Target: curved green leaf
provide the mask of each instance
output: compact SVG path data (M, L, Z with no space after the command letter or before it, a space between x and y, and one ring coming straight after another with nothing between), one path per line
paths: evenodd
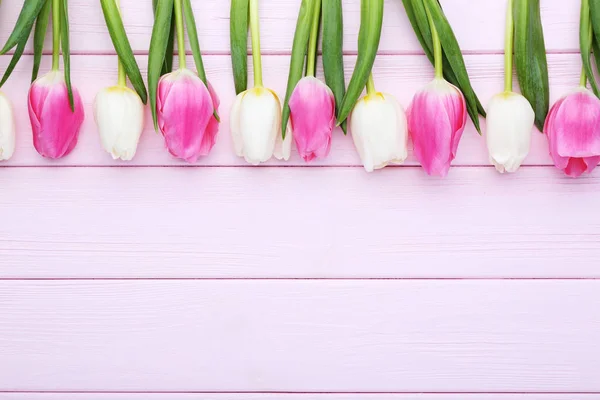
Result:
M103 12L109 33L114 47L127 75L136 91L145 105L147 102L147 91L137 62L134 55L133 51L126 33L119 8L115 0L100 0Z
M290 114L289 100L297 83L302 77L306 54L310 33L312 18L315 5L315 0L302 0L295 32L289 71L286 95L283 107L282 118L282 135L284 139Z
M172 72L173 68L174 51L175 43L175 37L176 31L175 20L176 19L172 18L171 23L170 32L168 40L167 48L165 52L164 63L162 68L161 75L163 75ZM153 0L153 9L155 15L156 13L158 0Z
M0 82L0 88L4 85L9 78L17 64L23 53L26 46L27 41L27 37L18 44L16 49L6 70Z
M158 85L164 65L165 59L165 55L168 45L169 38L174 6L174 0L160 0L157 4L155 20L150 45L148 61L148 87L154 125L158 132L157 109L156 111L157 99L157 93Z
M600 94L591 65L591 56L593 36L592 28L590 20L590 15L589 0L581 0L580 23L580 51L584 70L588 81L589 81L593 91L597 98Z
M343 57L343 23L342 4L341 0L323 0L322 6L323 26L322 57L326 84L330 87L334 95L336 103L336 115L339 115L340 107L342 101L345 94L345 83ZM345 134L347 131L345 121L341 126Z
M247 62L248 54L247 50L249 19L249 0L232 0L230 11L230 33L231 57L236 95L246 90L248 85L248 69Z
M38 16L36 21L34 35L34 55L32 75L32 82L36 80L38 76L41 60L43 53L43 49L52 6L51 0L45 0L45 4Z
M68 6L68 0L62 0L62 11L56 11L60 12L61 22L61 41L63 57L64 71L65 80L68 91L70 107L73 112L75 109L71 80L70 46L70 42L69 35L70 37Z
M24 38L28 38L34 23L44 5L45 0L25 0L19 16L14 28L2 50L0 50L0 55L6 54L11 49L21 42Z
M590 13L590 19L592 27L593 35L592 46L598 72L600 73L600 1L594 0L589 3Z
M183 0L183 11L185 18L186 25L188 33L188 38L192 51L194 60L198 75L203 82L207 85L207 81L206 74L203 62L199 44L197 29L192 7L190 0Z
M479 102L471 84L462 53L457 40L451 27L443 12L438 0L424 0L424 4L430 12L439 35L445 57L446 56L458 83L458 87L464 94L467 106L467 110L478 132L481 133L479 118Z
M527 98L535 112L535 122L538 129L542 131L549 108L549 84L547 63L545 45L541 21L540 6L539 0L514 0L513 7L513 13L515 25L515 65L522 94Z
M361 5L361 14L366 12L366 16L361 16L361 25L359 35L359 46L357 59L353 74L346 93L343 99L338 117L338 124L341 124L348 116L352 110L365 87L374 64L379 45L382 29L384 0L362 0Z

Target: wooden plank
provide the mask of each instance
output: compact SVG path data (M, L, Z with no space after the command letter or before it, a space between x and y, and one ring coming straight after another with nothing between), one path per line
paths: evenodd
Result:
M465 52L498 52L504 48L504 19L506 3L501 0L474 1L470 0L443 0L443 7ZM98 53L103 54L114 52L106 29L99 2L92 3L88 0L70 0L72 51L81 54ZM300 1L295 0L260 1L262 50L268 53L290 53ZM553 52L578 52L579 6L574 2L552 0L541 3L547 48ZM201 47L206 53L229 53L229 1L191 2L196 15ZM418 53L422 52L399 0L386 0L385 7L384 29L380 50L385 53ZM150 2L135 0L122 1L123 17L134 50L141 54L148 51L152 27L153 16ZM360 18L358 1L344 1L344 44L346 52L356 53ZM0 42L4 43L15 24L22 2L6 1L0 10ZM51 49L51 38L48 34L46 49ZM28 51L32 52L30 43Z
M151 393L110 393L106 394L98 393L0 393L0 400L596 400L600 398L600 394L460 394L424 394L420 393L402 394L355 394L351 393L337 394L317 394L313 393L299 394L276 393L278 394L260 393L253 394L235 393L167 393L163 394Z
M370 392L599 392L600 348L600 282L596 281L277 281L4 281L0 282L0 391L183 391Z
M370 176L358 168L31 168L17 168L0 170L2 222L0 226L0 278L442 278L600 278L600 214L596 212L600 199L600 179L598 174L577 181L564 177L553 168L528 168L513 176L501 176L490 168L456 168L446 180L428 178L419 168L390 169Z
M86 120L83 127L79 144L72 154L61 160L47 160L38 155L33 146L27 111L27 94L32 57L26 57L18 67L13 76L4 89L15 105L18 131L17 149L11 161L0 165L21 166L75 166L84 165L105 166L128 165L184 165L165 150L162 136L154 133L149 110L147 117L147 128L143 135L137 156L131 163L117 162L101 148L93 115L93 101L98 90L116 83L116 56L75 56L73 60L73 82L80 88L86 107ZM376 83L378 87L397 96L404 106L408 106L414 93L432 79L433 70L424 56L379 56L375 68ZM210 156L201 159L196 165L211 166L234 165L247 166L244 160L234 155L229 129L229 111L235 95L229 56L206 56L208 75L223 101L220 111L222 122L217 143ZM476 55L467 57L467 62L473 78L473 83L483 102L487 103L491 97L503 89L503 59L501 55ZM579 56L574 54L551 55L549 59L553 98L557 99L578 85L581 61ZM454 165L490 165L484 138L479 136L469 120ZM351 138L343 136L340 130L336 130L331 153L328 158L314 162L309 165L345 166L361 164ZM286 56L269 56L264 58L265 83L284 96L289 62ZM533 136L532 151L525 165L552 165L548 150L547 138L536 131ZM294 147L292 159L288 163L273 161L268 165L308 165L298 156ZM347 56L346 61L346 73L350 77L356 56ZM0 57L0 68L8 63L9 57ZM406 165L417 165L416 159L411 155ZM141 56L139 60L145 70L146 57ZM49 67L47 58L45 68Z

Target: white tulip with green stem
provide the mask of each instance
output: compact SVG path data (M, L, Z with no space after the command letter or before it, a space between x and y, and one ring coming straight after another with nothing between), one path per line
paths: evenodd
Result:
M118 81L116 85L104 89L97 94L94 106L95 119L98 127L103 148L115 159L131 160L135 155L140 137L144 127L144 105L147 99L146 88L122 21L119 6L119 0L100 0L106 22L113 44L118 56ZM128 76L136 90L130 89L127 85Z
M281 122L281 104L276 92L263 86L263 76L260 43L259 0L231 0L231 25L230 32L234 80L237 96L232 108L230 118L230 127L234 149L237 156L242 157L249 163L255 165L268 161L273 157L280 159L288 160L291 152L291 135L284 140L279 133ZM254 86L248 90L247 51L248 25L251 31Z
M496 95L492 98L487 109L487 127L486 138L490 161L499 172L516 172L527 156L530 150L532 131L534 129L535 113L528 100L520 94L513 91L513 59L514 25L512 0L508 0L506 19L505 44L505 87L503 92Z

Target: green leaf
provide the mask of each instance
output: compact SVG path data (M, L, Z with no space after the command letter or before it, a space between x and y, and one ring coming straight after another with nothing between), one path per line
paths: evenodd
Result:
M587 79L590 83L594 94L598 97L600 93L597 86L591 63L591 55L593 34L590 19L590 15L589 0L581 0L580 25L580 51L583 65Z
M513 11L515 26L515 62L517 74L522 94L527 98L535 112L535 122L538 129L542 131L549 108L549 84L546 53L540 11L540 5L539 0L514 0Z
M595 59L596 67L600 74L600 1L596 0L592 0L589 4L592 29L593 33L592 48L593 46L593 54Z
M424 0L426 8L430 11L437 31L438 31L444 54L446 56L458 83L458 87L463 93L465 97L467 106L467 110L478 132L481 133L479 118L478 101L477 97L471 85L469 77L459 44L449 23L445 16L439 3L437 0Z
M150 102L155 130L158 130L157 109L156 111L157 99L157 93L158 85L164 65L166 51L168 47L169 36L169 31L171 27L174 5L174 0L160 0L157 5L154 25L150 45L148 61L148 86Z
M116 52L133 86L145 105L147 102L147 93L145 84L124 27L119 8L115 0L100 0L107 27Z
M236 95L246 90L248 85L248 70L247 61L248 55L247 50L249 19L249 0L232 0L230 11L230 33L231 55Z
M28 38L34 23L38 16L46 0L25 0L19 16L14 28L2 50L0 50L0 55L4 55L11 49L21 42L24 38Z
M1 88L9 78L17 64L23 53L26 46L27 40L27 36L20 42L19 42L11 60L0 82L0 86Z
M361 25L359 33L359 44L357 60L354 71L341 105L338 117L338 124L341 124L348 116L352 110L365 87L374 64L379 45L382 28L384 0L362 0L361 5L361 14L366 12L365 16L361 15Z
M330 87L334 95L336 103L336 115L339 115L340 107L342 101L345 94L345 83L343 57L343 23L342 4L341 0L324 0L322 4L323 27L322 56L326 84ZM345 134L347 133L346 124L344 121L342 128Z
M287 86L286 95L283 107L282 118L282 135L284 139L290 114L289 100L298 82L302 78L306 55L306 51L308 44L310 34L312 18L315 5L315 0L302 0L296 27L293 44Z
M69 26L68 7L68 0L62 0L62 11L58 11L61 15L61 41L63 57L64 71L65 80L68 92L69 98L69 103L72 111L76 111L75 110L72 87L71 81L70 54Z
M43 53L43 49L52 6L52 0L44 0L45 3L37 18L35 26L34 37L34 55L32 75L32 82L36 80L38 76L41 60Z
M174 54L176 27L174 18L172 18L171 23L171 27L167 48L165 52L164 63L162 68L161 75L163 75L172 72L173 68L173 64ZM154 15L156 12L157 4L158 0L153 0L153 5ZM173 9L172 13L175 11Z

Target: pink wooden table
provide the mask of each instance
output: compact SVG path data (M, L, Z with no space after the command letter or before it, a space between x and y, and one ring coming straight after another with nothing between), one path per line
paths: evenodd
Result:
M26 110L26 93L32 62L31 47L4 90L15 104L19 134L16 155L0 169L0 400L500 400L600 400L600 171L578 180L567 179L551 166L545 138L536 132L530 157L518 175L500 176L488 164L485 143L469 123L453 169L446 180L428 178L411 157L408 165L369 175L361 168L350 138L336 132L330 158L307 166L294 154L290 163L251 168L233 155L227 120L234 93L230 67L227 0L194 1L208 76L222 98L222 130L213 153L192 167L171 159L149 123L135 160L128 164L114 162L101 148L90 107L96 91L116 81L116 60L97 1L70 0L72 22L73 80L83 94L88 115L77 150L62 161L43 160L33 149ZM442 0L464 51L475 88L485 101L502 89L504 0ZM384 35L375 68L376 84L397 96L404 105L433 74L409 26L399 0L386 1ZM579 82L578 1L542 0L553 96L555 100ZM283 94L299 0L263 0L261 9L265 83ZM151 0L122 0L124 19L140 64L145 68L152 21ZM346 68L350 74L356 55L359 0L345 0ZM22 2L5 0L0 9L0 43L7 39ZM7 66L9 56L0 57L0 68Z

